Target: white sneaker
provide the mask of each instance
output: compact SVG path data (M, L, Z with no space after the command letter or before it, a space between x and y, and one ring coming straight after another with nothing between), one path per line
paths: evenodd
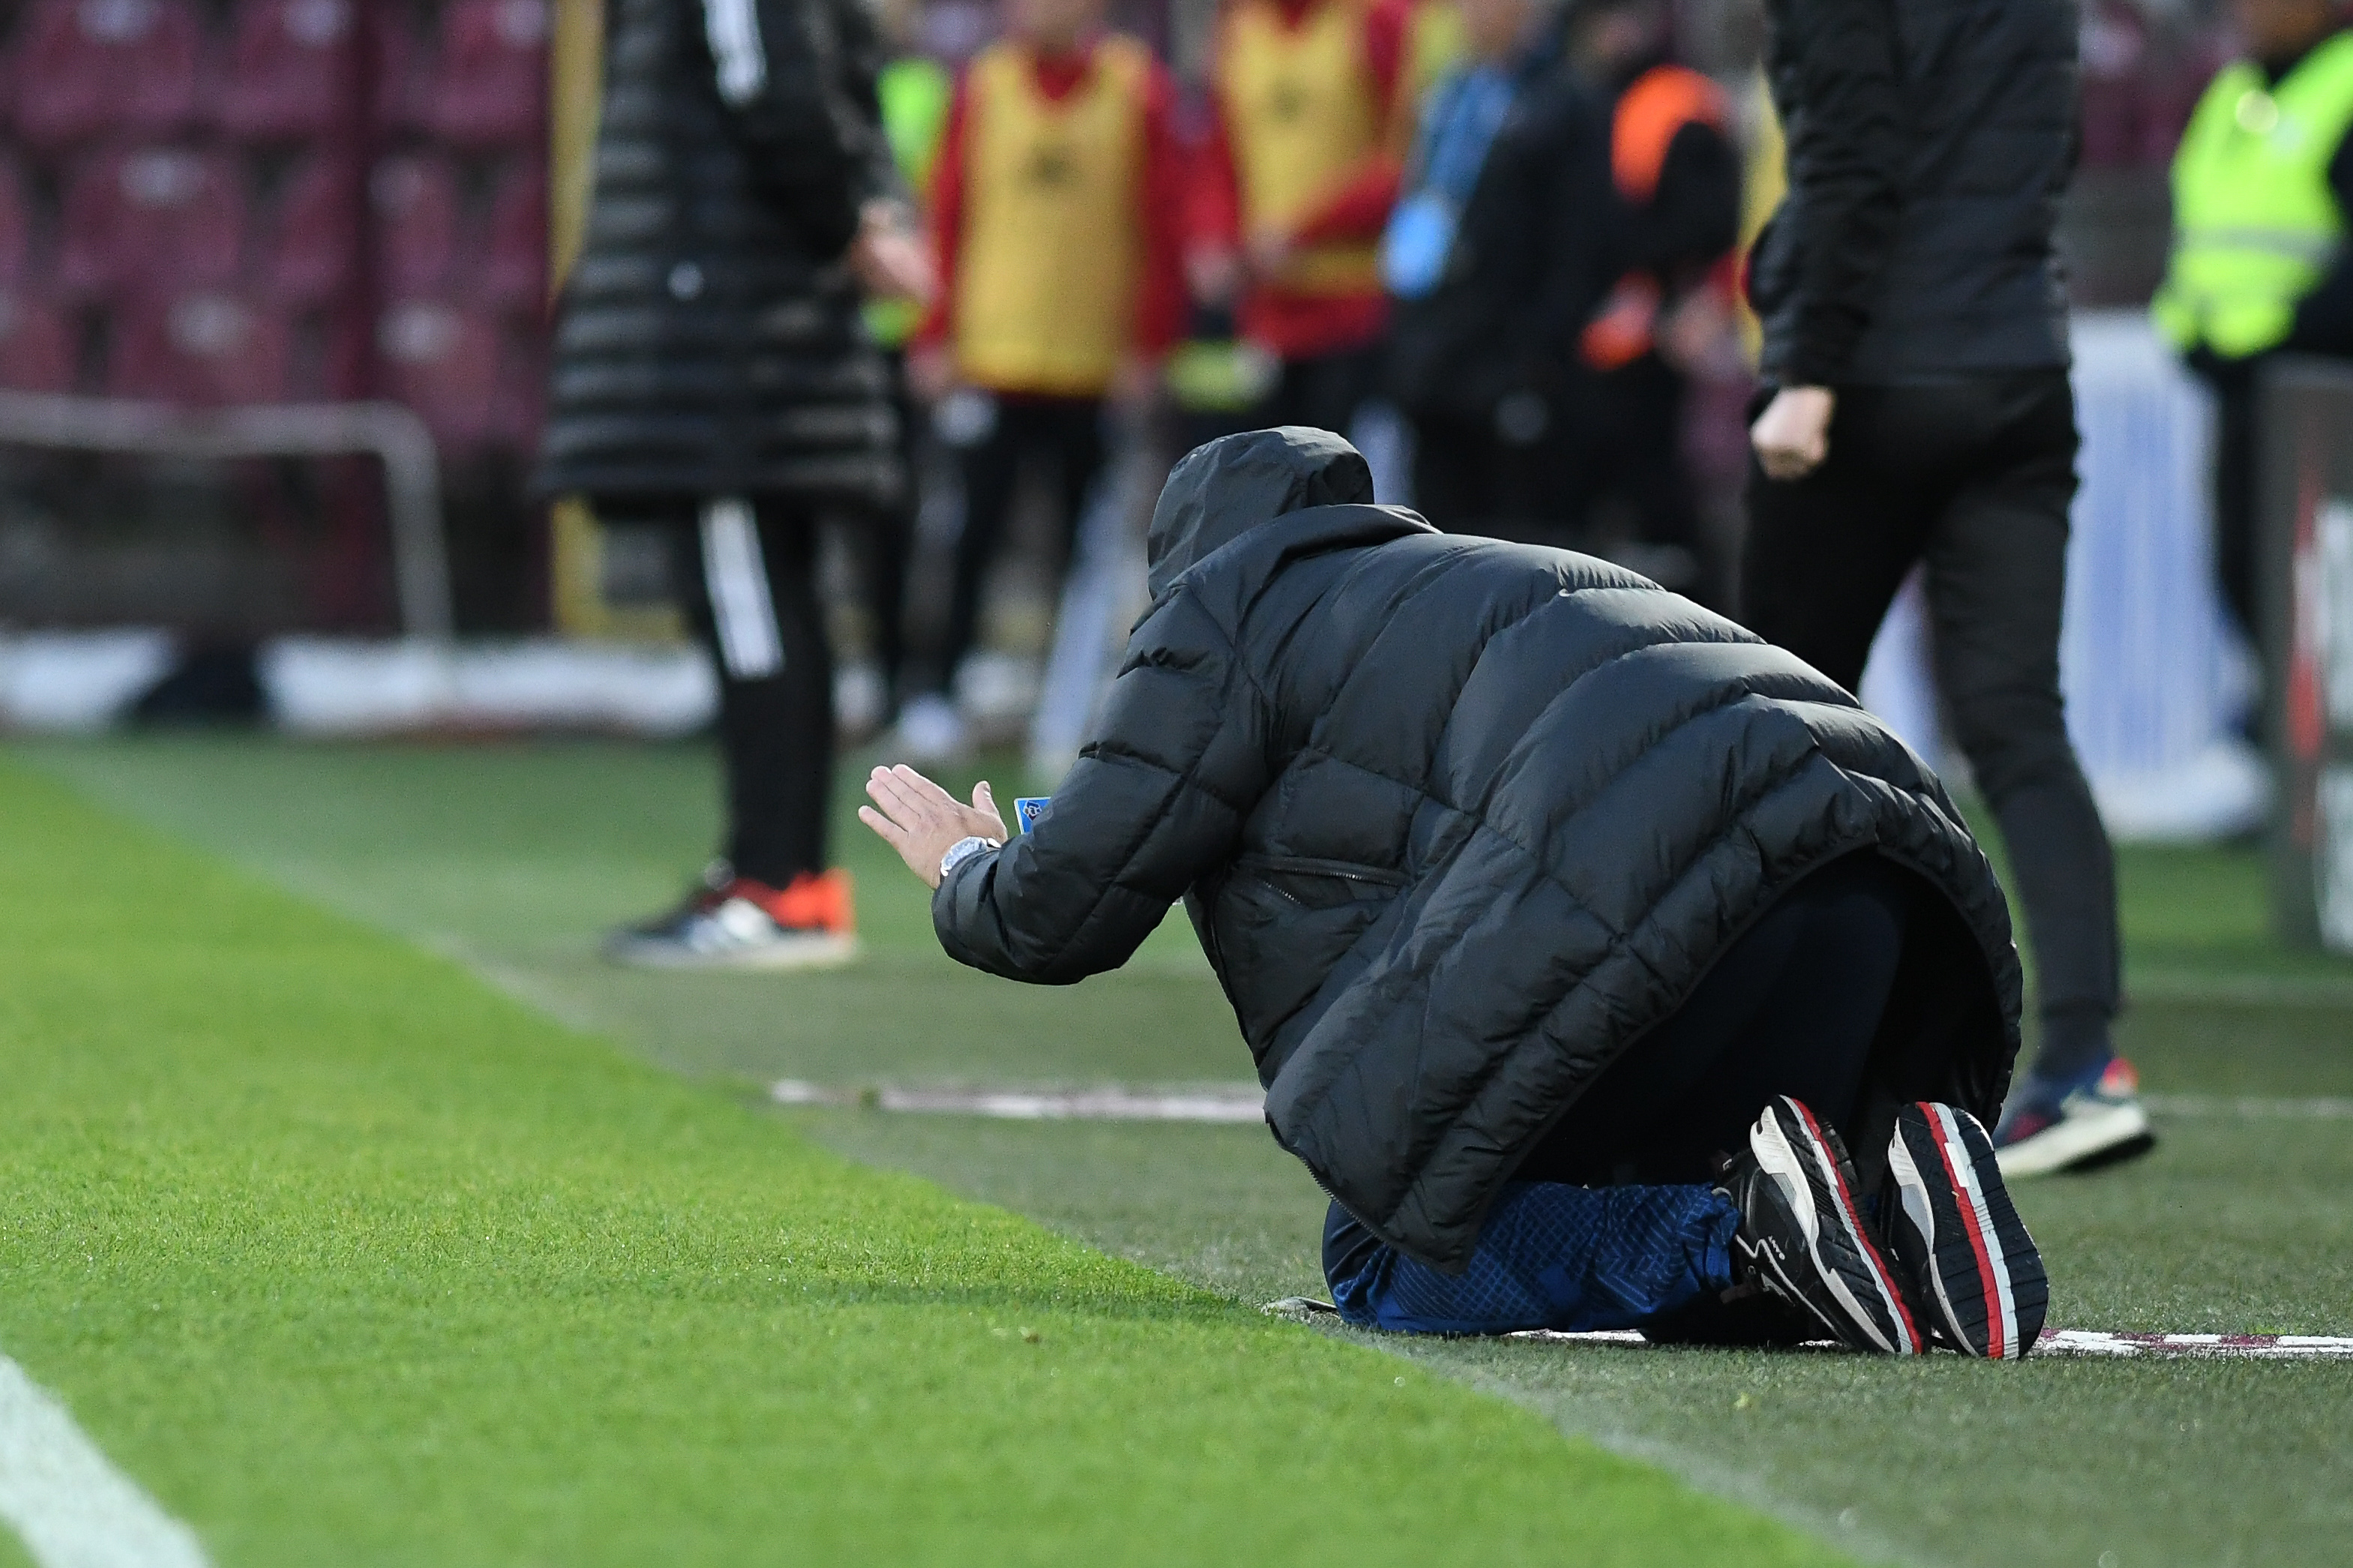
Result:
M925 765L960 761L969 753L969 740L966 726L959 709L950 700L940 694L924 694L904 702L895 731L896 747L905 752L909 761Z

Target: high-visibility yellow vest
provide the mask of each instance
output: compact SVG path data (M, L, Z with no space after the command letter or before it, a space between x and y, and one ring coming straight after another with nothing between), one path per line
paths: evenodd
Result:
M954 91L953 79L944 67L922 56L910 56L889 61L877 75L876 85L883 131L900 172L920 209L928 205L933 170L944 136ZM864 314L870 334L885 348L899 348L912 337L922 318L923 309L911 299L878 299L866 301Z
M1273 0L1241 0L1229 12L1221 33L1219 73L1238 179L1244 231L1269 225L1288 228L1301 221L1364 161L1380 150L1385 116L1365 48L1365 16L1356 0L1317 0L1296 27L1286 26ZM1368 239L1304 247L1291 258L1276 282L1286 290L1307 295L1378 291L1377 242Z
M1114 37L1097 44L1087 77L1061 101L1050 100L1038 85L1030 49L1016 41L1000 41L974 59L967 80L963 224L955 278L954 356L964 377L990 390L1089 396L1103 392L1133 339L1143 244L1139 219L1149 52L1134 40Z
M2327 165L2353 121L2353 33L2339 33L2323 43L2268 90L2258 68L2244 60L2227 67L2213 79L2192 115L2173 164L2174 237L2168 276L2151 308L2159 331L2182 352L2201 346L2232 359L2269 349L2286 338L2297 301L2318 282L2344 244L2345 219L2327 184Z

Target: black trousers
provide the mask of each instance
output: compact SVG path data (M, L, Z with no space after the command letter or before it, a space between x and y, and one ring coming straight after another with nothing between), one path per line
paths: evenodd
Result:
M1591 483L1596 507L1616 500L1627 509L1640 542L1687 552L1693 576L1665 584L1720 608L1726 585L1710 558L1683 442L1687 378L1653 352L1601 374L1599 439L1593 444Z
M981 601L988 573L1001 547L1023 464L1041 461L1050 468L1060 513L1061 560L1067 564L1090 491L1105 463L1102 400L1092 398L999 395L994 401L994 416L988 427L961 451L965 517L956 547L947 625L926 676L936 690L951 689L956 669L976 642Z
M1926 562L1936 680L1959 743L2002 830L2036 958L2043 1036L2036 1072L2068 1077L2104 1057L2120 986L2113 854L2064 728L2057 655L2077 437L2070 384L2062 369L1991 375L1936 384L1841 387L1825 464L1798 482L1773 482L1752 464L1743 605L1747 625L1852 690L1859 683L1869 647L1894 595L1915 563Z
M2257 516L2260 451L2257 375L2261 356L2234 361L2210 361L2202 367L2216 398L2215 450L2213 463L2213 497L2216 570L2225 599L2247 637L2259 647L2262 637L2257 603Z
M736 873L781 889L801 873L824 870L834 745L831 659L817 595L818 520L802 505L771 499L717 497L655 504L607 502L598 510L610 518L662 523L672 543L672 580L689 626L709 653L719 679L719 716L728 819L722 853Z
M1862 1086L1898 971L1911 919L1914 879L1873 853L1844 857L1803 879L1725 952L1683 1005L1634 1045L1588 1090L1515 1174L1515 1179L1604 1185L1706 1183L1715 1178L1718 1156L1745 1148L1747 1130L1775 1095L1790 1094L1804 1101L1862 1153L1884 1143L1890 1130L1862 1126Z
M1496 433L1493 421L1447 414L1410 415L1413 430L1413 509L1450 533L1474 533L1531 544L1577 545L1585 531L1585 488L1580 454L1556 432L1549 430L1532 441L1507 441Z

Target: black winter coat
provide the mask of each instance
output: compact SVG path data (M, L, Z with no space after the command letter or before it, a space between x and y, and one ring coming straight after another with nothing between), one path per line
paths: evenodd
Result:
M1844 691L1783 650L1632 574L1569 552L1442 534L1403 510L1374 506L1365 461L1337 436L1290 427L1229 437L1194 451L1169 479L1151 527L1151 607L1134 633L1100 728L1032 832L957 866L933 900L942 945L959 961L1017 980L1064 984L1120 966L1181 896L1256 1060L1274 1133L1368 1229L1441 1268L1463 1265L1497 1188L1601 1070L1679 1005L1729 944L1798 879L1841 854L1875 848L1934 888L1882 1056L1912 1063L1883 1093L1946 1099L1991 1121L2018 1044L2020 973L2002 893L1938 781Z
M568 279L557 330L540 489L618 501L728 493L888 505L903 489L888 367L861 328L857 290L842 259L865 198L889 193L893 178L873 94L878 47L857 0L618 0L612 12L593 198L582 252Z
M2078 6L2063 0L1767 0L1771 94L1787 132L1789 193L1754 249L1750 300L1765 322L1764 371L1781 384L1865 384L2067 365L2066 293L2052 236L2075 156Z
M1610 175L1608 108L1563 60L1556 41L1521 63L1521 92L1492 144L1461 217L1444 275L1429 296L1394 301L1387 364L1387 389L1409 413L1489 419L1505 397L1531 394L1542 400L1555 425L1567 429L1589 424L1594 393L1577 353L1581 333L1625 265L1618 241L1625 218Z

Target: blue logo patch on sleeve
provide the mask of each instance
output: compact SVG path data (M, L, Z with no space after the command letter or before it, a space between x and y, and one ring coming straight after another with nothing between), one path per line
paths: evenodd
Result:
M1050 797L1018 797L1013 803L1016 819L1016 832L1024 833L1030 831L1042 817L1050 803Z

